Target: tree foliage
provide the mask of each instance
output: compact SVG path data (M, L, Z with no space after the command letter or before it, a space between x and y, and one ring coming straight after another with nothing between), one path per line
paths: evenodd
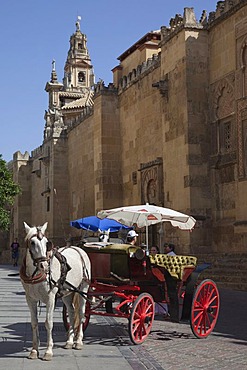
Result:
M2 159L2 155L0 153L0 230L8 230L10 223L10 209L14 202L15 196L20 193L20 189L19 185L14 182L12 176L12 174L7 167L6 162Z

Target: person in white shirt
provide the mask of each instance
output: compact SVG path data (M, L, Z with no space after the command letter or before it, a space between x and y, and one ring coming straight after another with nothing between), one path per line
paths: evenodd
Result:
M165 243L164 246L164 250L165 254L172 256L175 256L176 255L175 250L175 245L171 243Z

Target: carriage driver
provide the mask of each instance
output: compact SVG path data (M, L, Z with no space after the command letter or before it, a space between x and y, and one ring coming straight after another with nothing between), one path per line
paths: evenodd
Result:
M133 230L130 230L127 235L127 243L133 245L135 245L137 241L138 234Z

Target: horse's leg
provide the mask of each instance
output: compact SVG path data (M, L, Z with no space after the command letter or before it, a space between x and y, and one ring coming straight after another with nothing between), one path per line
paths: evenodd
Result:
M84 317L86 305L86 301L84 297L78 294L77 293L79 300L79 304L75 305L75 317L78 317L78 321L79 323L77 332L75 345L75 349L80 350L82 349L83 343L83 334L84 336L83 329L82 320ZM86 294L88 290L89 285L85 282L83 282L79 290Z
M48 301L46 305L46 318L45 325L47 332L47 346L43 360L48 361L49 361L52 359L53 355L53 350L52 352L53 346L52 330L53 328L53 317L55 302L55 294L51 293Z
M26 295L27 304L28 304L30 312L31 317L32 335L32 349L28 357L28 359L37 359L39 355L38 346L39 348L39 338L37 309L37 302L33 300L29 297Z
M68 295L63 297L62 299L65 305L66 305L68 316L69 314L69 327L67 335L67 339L66 343L64 347L66 349L72 349L74 341L74 311L73 300L74 294L72 293Z

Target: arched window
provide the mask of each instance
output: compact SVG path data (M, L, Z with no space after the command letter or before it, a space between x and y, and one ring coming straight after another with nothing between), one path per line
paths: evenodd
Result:
M78 75L78 82L85 82L85 73L83 72L79 72Z

